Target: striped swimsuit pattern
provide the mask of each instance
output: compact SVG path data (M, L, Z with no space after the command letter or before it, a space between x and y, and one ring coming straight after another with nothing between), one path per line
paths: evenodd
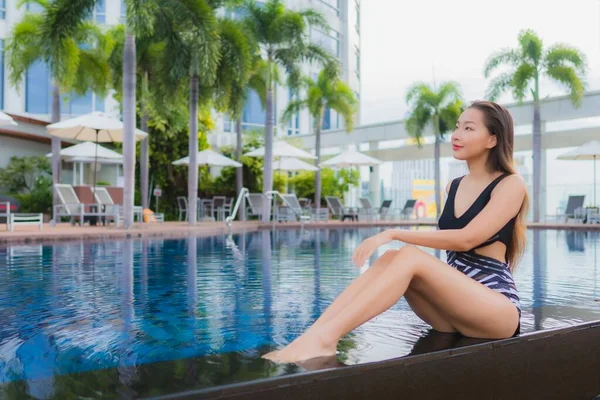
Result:
M516 307L519 314L519 319L521 316L521 307L518 292L513 277L507 264L493 258L478 254L472 251L466 252L447 251L447 263L469 277L491 289L500 293L507 297Z

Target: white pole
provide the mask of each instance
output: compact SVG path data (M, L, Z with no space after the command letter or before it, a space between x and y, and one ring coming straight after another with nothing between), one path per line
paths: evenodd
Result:
M84 163L82 162L80 162L80 185L83 185L84 183Z
M73 172L72 181L74 186L77 185L77 163L75 162L73 162Z

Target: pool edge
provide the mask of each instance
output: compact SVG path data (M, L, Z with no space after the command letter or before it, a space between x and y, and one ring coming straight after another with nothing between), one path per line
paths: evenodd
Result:
M356 399L371 396L378 398L398 398L399 394L404 398L478 398L574 398L591 399L600 394L600 349L600 320L567 327L541 331L512 338L458 348L370 363L296 374L185 392L151 398L158 400L176 399L235 398L252 399L289 398L300 399L337 398Z

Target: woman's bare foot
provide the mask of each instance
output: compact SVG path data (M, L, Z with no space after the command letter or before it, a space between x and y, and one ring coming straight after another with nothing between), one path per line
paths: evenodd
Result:
M284 348L280 350L271 352L264 355L261 357L279 363L290 363L312 359L318 357L334 356L336 353L337 341L331 343L322 336L316 332L312 333L306 332Z

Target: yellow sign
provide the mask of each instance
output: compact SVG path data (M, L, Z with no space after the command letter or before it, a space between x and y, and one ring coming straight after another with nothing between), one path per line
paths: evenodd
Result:
M417 200L415 207L416 212L419 218L436 218L435 187L435 180L427 179L414 179L413 181L412 198Z

